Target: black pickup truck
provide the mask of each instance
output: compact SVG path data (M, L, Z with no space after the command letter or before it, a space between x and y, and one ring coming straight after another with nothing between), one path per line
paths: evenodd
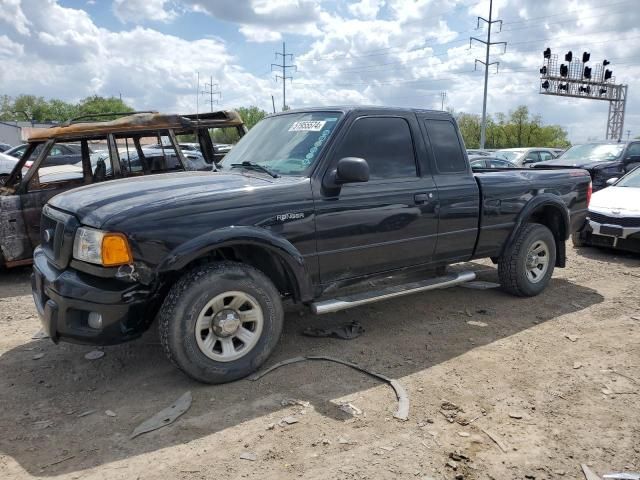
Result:
M456 123L447 112L375 107L328 107L284 112L268 117L255 126L224 159L216 172L187 172L118 180L79 188L53 197L43 210L40 247L35 250L32 283L33 295L47 333L55 340L94 344L114 344L138 337L157 319L164 352L181 370L201 382L218 383L243 377L259 367L274 349L283 326L283 301L307 305L315 314L327 313L399 295L460 284L475 277L474 272L446 273L447 264L489 257L496 263L503 289L518 296L538 295L547 285L555 267L565 266L565 241L584 223L591 190L588 172L576 169L558 170L510 169L472 172ZM375 277L425 271L418 281L372 289Z

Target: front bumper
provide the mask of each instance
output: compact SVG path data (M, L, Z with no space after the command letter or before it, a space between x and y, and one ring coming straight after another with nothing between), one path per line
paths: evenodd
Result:
M622 250L640 253L640 228L636 227L623 227L612 224L603 224L590 219L585 222L585 226L579 233L581 239L587 244L595 246L614 248Z
M132 284L110 278L100 278L71 269L59 270L48 261L45 253L38 247L34 253L33 272L31 278L33 298L44 329L54 342L63 341L86 344L105 345L121 343L139 337L148 327L153 317L149 315L152 296L150 291L137 284ZM93 328L88 324L89 312L95 312L101 316L102 324L100 328Z

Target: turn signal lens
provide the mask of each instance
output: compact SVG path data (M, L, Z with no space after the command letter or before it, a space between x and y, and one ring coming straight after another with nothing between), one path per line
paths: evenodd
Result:
M590 181L588 186L587 195L587 207L589 206L593 191L592 182Z
M119 233L105 233L102 242L102 251L101 253L103 266L113 266L124 265L132 263L132 257L128 242L125 236Z

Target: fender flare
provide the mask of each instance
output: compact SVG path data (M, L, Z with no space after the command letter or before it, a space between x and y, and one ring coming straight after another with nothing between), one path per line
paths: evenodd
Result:
M262 228L250 226L231 226L209 232L192 239L180 245L170 252L157 268L157 274L164 274L181 270L193 261L217 249L236 245L255 246L267 250L282 262L288 274L292 276L291 280L294 288L294 297L301 301L310 301L313 297L313 288L303 255L288 240Z
M570 237L570 215L567 207L559 196L551 194L542 194L535 197L527 203L518 216L511 232L501 251L501 255L510 248L515 241L519 231L529 220L535 211L545 207L552 207L560 213L565 232L562 238L558 232L552 232L556 238L565 241ZM564 242L557 242L556 248L558 256L557 263L564 264Z

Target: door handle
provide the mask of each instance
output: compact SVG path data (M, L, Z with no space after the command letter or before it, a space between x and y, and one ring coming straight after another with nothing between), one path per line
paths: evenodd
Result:
M418 204L425 203L433 199L433 193L418 193L414 195L414 202Z

